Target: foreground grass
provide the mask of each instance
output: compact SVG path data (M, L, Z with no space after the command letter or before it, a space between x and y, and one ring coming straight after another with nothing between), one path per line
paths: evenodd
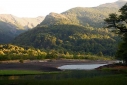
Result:
M6 75L12 75L10 74L14 75L15 73L15 75L19 74L17 75L28 74L40 74L40 76L35 76L37 77L36 80L34 75L32 79L31 76L28 76L22 79L21 79L17 77L17 78L16 80L16 76L10 76L9 78L1 79L0 80L0 85L127 85L126 79L127 81L127 75L126 73L116 74L105 71L95 71L97 70L89 71L71 71L57 72L57 74L53 72L49 73L51 72L45 74L45 72L35 71L13 70L1 70L0 74L1 74L2 77L3 73L6 78L5 74Z
M97 77L89 78L75 79L72 78L68 79L53 80L31 80L27 79L23 80L3 80L5 81L1 80L0 81L0 85L127 85L126 79L127 81L127 75L123 74L118 74L116 75L105 76Z
M4 76L15 75L20 75L18 76L23 75L31 75L44 74L57 73L59 72L44 72L40 71L26 70L0 70L0 76Z

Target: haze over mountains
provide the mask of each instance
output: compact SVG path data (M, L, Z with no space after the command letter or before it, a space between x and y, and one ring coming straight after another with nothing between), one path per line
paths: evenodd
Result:
M10 14L0 14L0 43L7 43L12 41L15 37L24 32L35 27L36 25L40 26L47 25L52 25L67 24L76 25L89 26L87 25L94 27L94 28L98 28L103 27L103 19L107 17L109 13L117 13L119 8L123 6L126 2L126 0L120 0L118 1L113 3L109 3L101 5L97 7L91 7L87 8L83 7L78 7L70 9L60 14L56 13L51 13L44 18L44 17L30 18L20 18ZM44 22L43 20L44 19Z
M105 7L112 8L110 7L115 8L121 8L127 1L127 0L119 0L116 2L112 3L108 3L100 5L99 7Z
M43 21L44 17L40 16L35 18L20 18L10 14L0 14L0 21L11 24L17 26L17 27L18 30L19 29L25 30L30 29L34 27L38 24ZM18 27L18 26L20 26L22 27Z
M28 30L33 28L41 22L42 22L44 18L45 17L41 16L34 18L20 18L10 14L0 14L0 43L7 43L14 39L15 37L24 32Z

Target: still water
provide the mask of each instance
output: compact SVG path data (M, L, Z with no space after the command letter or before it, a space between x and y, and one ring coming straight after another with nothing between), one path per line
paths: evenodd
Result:
M83 64L81 65L65 65L58 67L58 69L65 70L92 70L98 67L106 65L107 64Z
M76 79L83 78L87 78L97 76L108 75L111 73L102 72L104 71L92 70L100 66L107 65L105 64L81 64L83 65L79 64L81 65L64 65L60 67L57 68L64 70L69 70L67 71L63 71L59 73L50 73L46 74L34 75L16 75L4 76L0 76L0 80L21 80L19 79L23 80L21 79L26 80L26 79L33 80L47 80L52 79L57 80L61 79L74 78L78 78Z

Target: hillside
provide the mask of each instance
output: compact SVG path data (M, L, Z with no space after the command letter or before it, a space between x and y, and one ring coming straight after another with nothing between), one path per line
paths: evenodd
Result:
M113 13L118 13L119 8L123 6L127 1L121 0L118 1L113 3L109 3L105 4L95 7L78 7L70 9L60 14L54 13L50 13L49 16L48 14L44 20L39 26L44 25L62 24L72 24L81 25L85 26L89 24L91 26L97 28L103 27L104 23L103 21L107 16L108 18L108 14Z
M110 32L109 31L109 30L101 28L104 26L104 19L111 13L118 13L119 8L126 3L126 1L120 0L118 1L113 3L101 5L97 7L88 8L80 7L73 8L64 12L60 14L56 13L51 13L45 17L45 19L38 25L33 29L22 34L15 38L14 42L13 43L17 45L26 46L28 46L41 49L48 51L54 50L59 53L68 53L79 54L77 53L86 54L97 54L101 52L105 55L114 55L117 49L117 46L120 40L120 38L116 35ZM110 5L114 5L114 7L108 6Z
M70 9L60 14L56 13L51 13L45 17L46 18L39 16L41 17L33 18L21 18L14 16L10 14L0 14L0 43L8 43L12 41L15 37L24 32L37 26L36 25L39 27L47 25L54 25L65 24L69 25L69 24L73 25L90 26L96 28L100 28L104 26L103 18L104 20L108 15L110 13L117 13L118 9L122 6L127 2L126 0L119 0L119 1L112 3L108 3L101 5L97 7L88 7L90 8L84 7L78 7Z
M88 8L80 7L75 7L77 8L73 8L60 14L56 13L51 13L45 17L45 18L41 23L39 26L46 25L53 25L64 24L68 24L81 25L85 26L89 24L90 26L98 28L103 27L104 23L103 25L103 19L104 19L109 16L107 15L110 13L114 13L118 11L118 8L112 8L114 9L103 7Z
M51 13L45 17L44 21L41 21L43 22L39 25L37 26L46 25L53 25L66 24L71 24L71 21L69 20L70 19L65 16L61 14L55 13L51 12L53 13Z
M0 43L8 43L12 41L10 40L12 40L17 36L22 33L28 30L29 29L31 29L41 22L44 18L45 17L40 17L42 16L35 18L21 18L14 16L10 14L0 14Z
M84 53L82 54L89 53L96 54L100 52L101 52L105 55L114 55L115 52L117 48L117 44L120 39L119 40L118 36L117 36L110 32L109 33L107 29L96 29L92 27L86 27L75 25L50 25L52 26L47 26L37 27L20 35L17 37L15 39L13 43L14 44L24 46L28 46L45 50L54 50L58 52L59 53L67 53L65 52L74 53Z

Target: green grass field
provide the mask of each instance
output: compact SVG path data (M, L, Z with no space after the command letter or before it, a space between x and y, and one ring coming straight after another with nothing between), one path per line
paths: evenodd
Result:
M1 76L4 75L27 75L38 74L42 74L44 72L36 71L24 70L0 70L0 74Z
M95 71L97 70L89 71L71 71L55 72L48 72L32 71L27 71L21 70L23 71L17 70L1 70L0 73L0 85L127 85L127 74L123 73L119 74L115 74L111 72L103 71ZM29 76L21 76L24 74L31 75ZM8 76L8 75L12 75L13 76ZM19 77L20 75L21 77L21 78ZM14 75L19 75L17 76ZM4 78L1 77L6 77Z
M15 76L18 75L16 76L27 75L37 75L48 74L52 74L59 73L61 72L48 72L38 71L34 70L36 71L30 70L0 70L0 76L11 76L11 75Z
M27 79L21 80L0 80L0 85L127 85L127 81L126 83L127 77L124 75L113 75L111 76L105 76L89 78L75 79L72 78L71 80L71 78L69 79L52 80L31 80Z

